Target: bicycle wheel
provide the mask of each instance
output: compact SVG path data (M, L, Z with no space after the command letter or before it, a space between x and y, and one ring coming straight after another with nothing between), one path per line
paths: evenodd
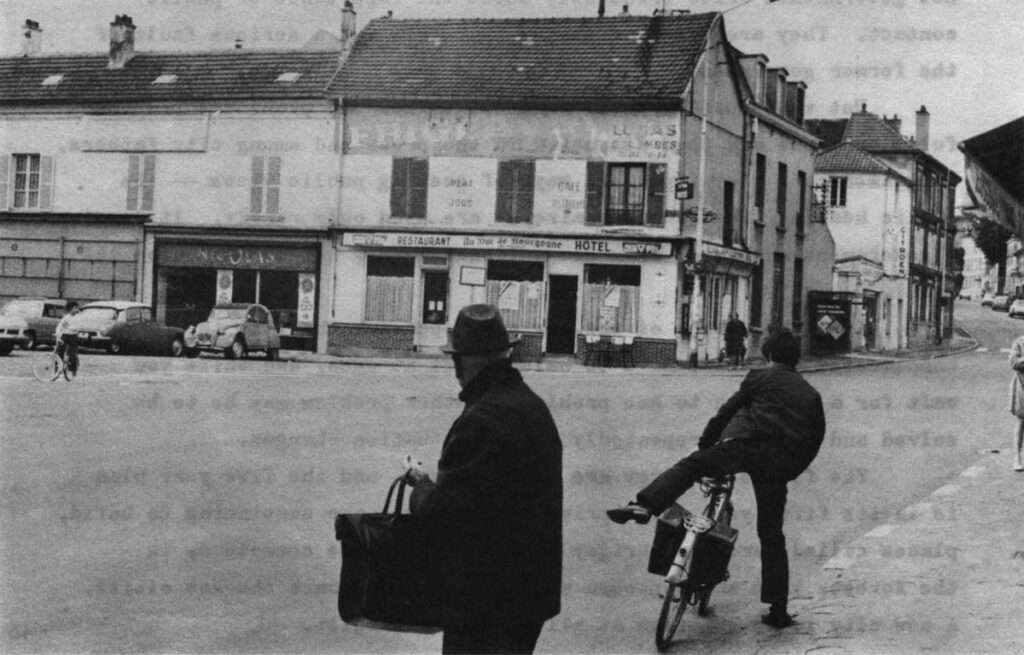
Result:
M39 380L45 382L50 382L54 381L61 375L62 365L61 359L54 353L51 352L44 357L40 357L34 362L33 369L34 376Z
M656 645L659 651L667 649L680 623L685 610L690 603L691 593L687 584L684 582L680 584L668 583L656 628Z

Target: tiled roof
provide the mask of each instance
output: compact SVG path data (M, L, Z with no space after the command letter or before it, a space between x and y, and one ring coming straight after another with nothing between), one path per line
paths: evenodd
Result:
M881 119L875 114L865 111L852 113L843 136L843 140L852 142L868 151L903 152L916 152L921 149L904 137L894 128Z
M526 106L541 106L565 104L588 106L676 106L686 87L716 13L690 15L653 17L636 16L599 18L372 20L359 34L340 74L330 89L351 104L380 104L424 102Z
M815 170L825 172L840 172L888 173L891 169L881 161L860 148L851 143L847 142L836 145L821 152L815 157Z
M138 53L121 69L107 69L108 56L84 55L65 55L0 58L0 106L15 104L140 102L325 98L325 90L338 67L339 51L292 51L229 50L203 53ZM301 73L295 82L278 82L277 77L286 72ZM176 75L176 81L168 84L153 84L160 75ZM54 75L63 75L59 83L43 86L43 80Z

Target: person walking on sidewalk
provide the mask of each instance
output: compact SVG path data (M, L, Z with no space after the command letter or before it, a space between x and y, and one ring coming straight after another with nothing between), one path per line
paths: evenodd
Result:
M561 593L563 494L561 438L546 403L527 386L509 358L516 340L510 339L496 306L480 304L463 307L456 319L449 346L442 349L452 357L465 408L450 428L441 450L436 483L420 470L412 467L408 474L414 486L410 503L412 513L430 519L446 536L443 567L443 653L532 653L545 621L559 614Z
M748 335L748 331L744 323L739 318L737 313L731 313L724 332L726 348L726 355L734 366L738 366L744 358L746 353L745 340Z
M643 523L670 507L689 487L702 478L744 472L751 477L757 508L757 529L761 547L761 600L771 606L761 620L772 627L783 628L795 623L787 608L789 588L788 557L783 527L788 482L797 478L812 463L820 448L826 428L822 397L796 370L800 352L799 342L790 330L783 328L772 332L760 348L769 366L749 372L738 389L708 423L698 443L699 449L670 467L636 495L636 499L625 506L607 511L609 518L619 524L632 520Z
M1024 447L1024 336L1019 336L1012 344L1010 350L1009 363L1013 371L1011 386L1010 411L1017 419L1015 439L1014 461L1013 470L1019 472L1024 472L1024 462L1022 462L1022 447Z

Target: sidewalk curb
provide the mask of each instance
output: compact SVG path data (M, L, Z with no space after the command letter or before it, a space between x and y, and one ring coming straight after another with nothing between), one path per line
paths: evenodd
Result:
M685 375L689 374L727 376L743 376L756 365L735 369L716 365L701 367L678 366L662 367L592 367L574 363L556 367L540 362L516 362L521 370L537 373L593 373L617 375L633 371L657 375ZM344 365L370 367L449 368L451 364L446 357L363 358L304 353L300 351L293 351L286 355L282 354L281 360L290 363ZM967 337L964 345L947 351L929 352L925 349L919 353L907 352L907 356L880 356L876 359L859 359L849 356L843 357L844 361L817 365L805 360L805 364L797 369L802 373L826 372L846 369L879 366L955 356L977 349L979 344L973 337Z

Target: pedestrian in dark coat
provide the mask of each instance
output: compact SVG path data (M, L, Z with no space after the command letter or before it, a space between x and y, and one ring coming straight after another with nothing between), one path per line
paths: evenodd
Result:
M739 365L745 356L745 340L748 335L748 330L743 322L736 313L732 313L726 325L725 330L726 356L732 361L733 365Z
M560 612L562 557L562 443L547 405L528 387L510 361L512 345L496 307L472 304L459 312L447 352L451 354L462 390L459 397L466 405L446 436L441 452L436 483L416 468L409 473L414 485L411 501L412 513L429 517L445 536L443 649L443 653L532 653L544 622Z
M788 329L780 329L769 336L762 345L762 352L769 363L767 368L751 371L743 380L738 391L724 404L709 422L698 442L699 450L680 460L638 493L634 502L608 512L610 519L622 523L631 520L646 522L652 514L660 514L701 477L714 477L742 472L748 473L752 481L757 507L757 529L761 547L761 601L770 604L770 612L761 618L766 624L782 628L794 623L787 609L789 586L788 561L783 525L788 482L798 477L816 457L825 433L825 417L820 395L795 369L799 356L799 342Z

